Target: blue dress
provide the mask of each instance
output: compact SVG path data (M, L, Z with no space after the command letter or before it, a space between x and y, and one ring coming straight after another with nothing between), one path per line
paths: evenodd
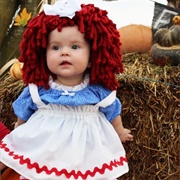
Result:
M12 104L16 115L27 122L17 128L4 138L0 145L0 159L2 162L30 180L81 180L112 180L120 176L128 171L128 166L125 151L117 134L110 122L121 113L121 105L115 93L98 85L88 85L89 81L87 77L83 83L74 87L70 87L59 85L50 80L50 89L47 90L32 84L25 88L17 100Z

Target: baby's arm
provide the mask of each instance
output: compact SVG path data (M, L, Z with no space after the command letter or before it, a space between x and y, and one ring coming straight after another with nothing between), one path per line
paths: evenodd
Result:
M114 128L119 136L122 142L131 141L133 141L133 135L132 135L130 130L123 127L121 116L120 115L116 117L112 122L112 124Z
M19 117L17 121L15 124L14 128L16 128L21 125L25 123L27 121L21 120Z

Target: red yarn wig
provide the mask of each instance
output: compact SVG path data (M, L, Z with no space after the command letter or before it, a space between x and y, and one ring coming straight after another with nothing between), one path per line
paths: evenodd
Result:
M118 87L118 83L116 79L116 73L123 73L123 67L121 59L120 44L119 33L116 28L116 25L109 19L107 15L107 11L99 9L92 4L84 5L82 3L80 11L76 12L75 16L71 19L67 17L62 17L50 15L45 15L43 10L39 15L35 17L29 22L25 31L23 35L23 39L20 45L21 50L21 54L19 60L24 63L23 70L23 79L26 84L33 83L39 86L44 86L47 90L49 87L49 77L51 73L48 69L46 63L46 50L48 42L48 36L51 31L57 28L59 32L63 28L61 27L77 25L81 33L84 33L86 39L92 43L91 52L91 61L90 80L90 84L94 84L98 83L110 89L110 90L114 90Z

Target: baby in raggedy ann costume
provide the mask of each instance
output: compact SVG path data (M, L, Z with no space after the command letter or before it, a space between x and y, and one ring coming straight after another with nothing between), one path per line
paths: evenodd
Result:
M3 164L10 167L26 178L32 180L64 180L68 179L89 180L112 180L128 172L128 167L125 150L122 145L122 142L134 140L130 130L123 127L120 115L121 111L121 104L118 98L116 98L116 91L118 84L115 74L123 72L123 66L121 60L119 34L114 23L107 17L107 12L96 7L92 4L84 5L79 5L73 0L64 0L58 1L53 5L44 5L42 12L30 21L23 35L23 39L21 43L21 55L19 60L24 63L23 70L23 80L27 86L23 91L17 100L13 103L13 107L18 120L13 131L3 139L0 145L0 159Z

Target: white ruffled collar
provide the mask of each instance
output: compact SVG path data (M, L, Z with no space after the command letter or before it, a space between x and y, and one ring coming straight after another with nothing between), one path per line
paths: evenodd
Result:
M73 86L68 86L57 84L59 83L54 82L52 77L50 77L49 83L50 87L57 90L68 91L78 91L84 89L89 83L89 75L86 75L83 82L82 83L72 87Z

